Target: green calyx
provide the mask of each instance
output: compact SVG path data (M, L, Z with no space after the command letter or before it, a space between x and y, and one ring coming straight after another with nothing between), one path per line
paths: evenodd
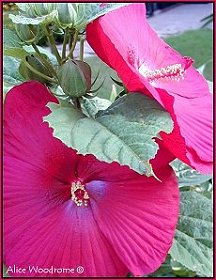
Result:
M70 60L58 68L57 73L58 81L63 90L66 95L77 98L85 95L86 93L90 91L91 87L91 70L90 66L86 63L82 61L76 60Z

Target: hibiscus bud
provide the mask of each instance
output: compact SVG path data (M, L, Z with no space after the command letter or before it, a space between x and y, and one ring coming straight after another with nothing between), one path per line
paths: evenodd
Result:
M54 11L56 8L56 3L33 3L35 4L31 4L33 14L36 16L42 16L47 15Z
M20 65L19 70L20 73L25 79L30 80L36 80L42 83L48 84L46 83L48 83L47 79L46 79L42 77L38 74L31 70L29 68L26 64L27 63L37 71L40 73L50 77L52 77L52 75L50 71L41 61L37 54L26 56L25 61L22 61Z
M76 12L74 8L74 4L70 3L60 3L58 4L57 5L57 9L58 15L57 20L58 18L58 22L62 28L70 27L70 28L74 26L74 19L77 17Z
M78 3L61 3L57 4L57 14L58 12L57 20L58 24L64 29L68 27L69 28L79 29L83 24L85 21L85 9L84 7L85 5Z
M84 95L90 90L91 86L91 70L90 66L86 63L82 61L76 60L70 60L58 68L57 73L58 78L60 86L61 86L65 94L75 97L80 97Z
M30 44L35 41L38 37L39 33L39 27L35 25L16 24L15 27L17 34L21 40L28 44Z

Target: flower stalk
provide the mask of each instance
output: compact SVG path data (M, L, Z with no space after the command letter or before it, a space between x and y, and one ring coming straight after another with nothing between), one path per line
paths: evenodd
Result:
M84 57L84 48L85 38L86 37L82 36L80 38L80 60L83 61Z
M59 65L61 65L62 64L61 57L56 46L55 40L52 33L50 31L48 26L45 26L44 28L45 34L47 37L50 44L51 49L57 60Z
M66 56L66 50L68 38L68 28L65 29L63 44L62 51L62 60L64 60Z
M66 58L66 59L71 58L73 58L73 52L75 48L78 38L79 32L79 30L76 30L74 34L73 39L70 50Z
M41 61L50 71L54 76L58 76L56 74L56 72L53 67L51 63L45 59L39 50L36 44L34 43L32 43L32 46L36 52L39 56L41 60Z

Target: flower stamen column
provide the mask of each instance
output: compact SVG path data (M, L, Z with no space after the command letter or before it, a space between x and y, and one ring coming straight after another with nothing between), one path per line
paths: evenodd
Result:
M71 188L71 200L78 206L88 206L89 195L88 194L86 190L84 185L82 185L80 181L76 181L78 182L73 182Z

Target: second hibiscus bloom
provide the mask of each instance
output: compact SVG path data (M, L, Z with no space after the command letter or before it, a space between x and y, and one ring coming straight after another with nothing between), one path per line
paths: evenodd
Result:
M131 92L140 92L153 97L169 112L174 122L174 131L170 134L160 133L164 143L171 152L182 161L201 172L206 173L212 173L213 146L212 142L213 129L212 112L213 108L212 101L212 96L209 91L208 85L204 78L192 66L193 60L187 57L183 57L164 42L149 25L146 19L146 12L144 4L132 4L125 7L118 9L103 16L88 25L87 30L87 40L100 58L116 71L128 90Z

